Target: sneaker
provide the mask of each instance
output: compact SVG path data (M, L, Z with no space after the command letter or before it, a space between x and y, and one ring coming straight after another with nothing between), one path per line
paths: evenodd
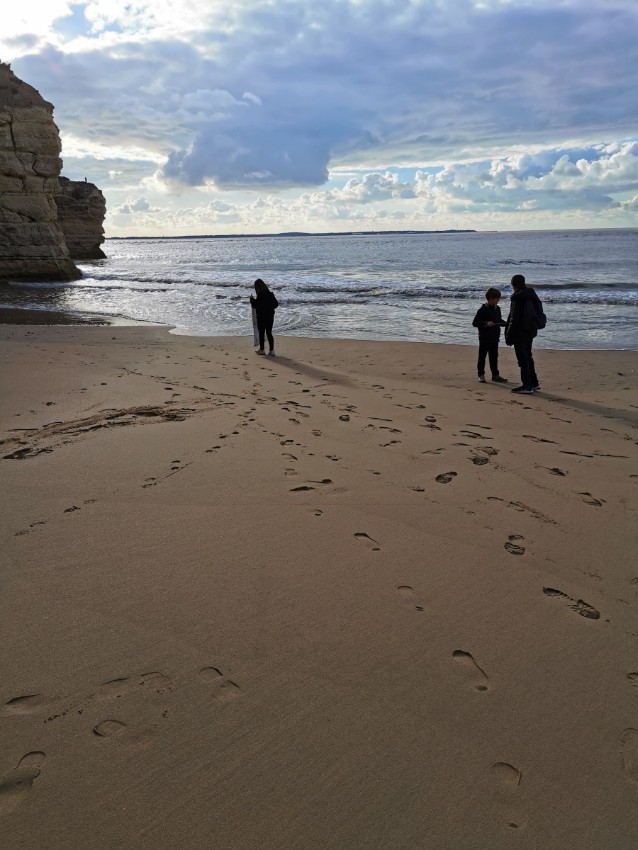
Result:
M492 381L495 382L505 383L508 382L508 379L498 375L492 377Z
M532 387L533 392L537 392L541 390L541 388L539 384L536 385Z
M261 355L265 355L265 351L262 349L260 349L256 351L256 354Z
M510 392L520 394L533 394L534 390L530 387L527 387L522 385L512 389Z
M274 350L272 350L268 352L268 356L276 356Z
M479 382L484 383L486 382L485 376L483 375L479 375L478 378Z

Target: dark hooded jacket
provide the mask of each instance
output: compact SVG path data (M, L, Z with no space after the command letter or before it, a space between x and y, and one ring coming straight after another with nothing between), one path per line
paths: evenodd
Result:
M250 300L251 305L255 308L257 315L259 321L273 320L275 311L278 306L278 302L275 296L270 290L266 290L255 297L251 295Z
M538 335L534 318L537 309L542 311L542 305L533 287L526 286L512 294L510 301L510 309L505 329L505 340L508 345L514 345L515 343L533 339Z
M479 340L487 342L498 342L500 335L500 328L506 324L502 319L500 307L497 305L492 306L485 302L476 313L472 325L478 329ZM494 322L492 326L488 327L486 322Z

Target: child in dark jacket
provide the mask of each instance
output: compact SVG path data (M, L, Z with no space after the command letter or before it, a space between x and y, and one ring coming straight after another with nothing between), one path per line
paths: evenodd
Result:
M498 369L498 347L500 335L500 328L505 325L498 305L501 295L500 290L490 287L485 293L486 303L479 308L472 323L474 327L478 328L479 342L479 348L477 366L479 382L485 382L485 367L486 357L488 357L493 381L498 382L507 382L506 378L500 377Z

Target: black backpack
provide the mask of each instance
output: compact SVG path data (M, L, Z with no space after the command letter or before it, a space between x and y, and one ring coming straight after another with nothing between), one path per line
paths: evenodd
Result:
M536 330L540 330L545 328L547 321L546 316L544 312L542 303L539 298L538 301L534 304L533 321Z
M534 297L530 298L525 306L524 326L529 330L534 331L543 330L546 326L547 320L543 308L542 303L534 291Z

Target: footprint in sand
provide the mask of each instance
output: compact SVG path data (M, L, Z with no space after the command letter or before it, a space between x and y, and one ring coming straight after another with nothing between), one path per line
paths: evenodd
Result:
M454 659L472 675L473 680L470 685L476 690L481 692L485 692L489 690L489 679L485 673L476 662L470 653L462 650L455 650L452 654Z
M212 666L203 667L199 672L200 678L203 682L213 685L213 698L218 701L228 701L234 698L240 694L240 687L233 681L225 676L219 668Z
M490 768L490 781L493 788L496 801L503 809L508 827L517 829L525 825L525 820L520 795L520 786L522 779L522 773L511 764L503 762L497 762Z
M95 693L90 695L89 699L105 700L121 697L130 691L135 687L133 680L127 677L123 677L107 681L98 687Z
M9 716L17 714L33 714L46 705L46 698L41 694L29 694L11 698L0 710L0 716Z
M149 728L143 729L131 729L122 721L114 719L106 719L93 727L93 732L95 736L107 739L115 739L118 743L140 748L144 748L152 742L155 736L154 730ZM162 717L166 717L166 711Z
M634 784L638 785L638 730L631 728L627 728L623 733L621 737L623 764L625 775L628 781Z
M415 604L414 593L413 588L409 586L405 585L401 585L396 588L399 594L411 607L413 606L418 611L423 612L425 609L423 605Z
M559 468L558 467L555 467L551 468L547 468L550 473L551 474L555 475L562 476L564 477L567 473Z
M592 494L588 492L582 492L578 494L582 497L581 498L584 503L593 506L602 506L603 502L592 496Z
M589 458L593 458L593 456L594 455L576 451L564 450L559 450L559 452L564 454L576 456Z
M89 699L102 700L107 700L116 698L120 698L140 686L144 686L147 690L155 690L156 693L162 693L171 688L172 682L169 677L158 671L154 671L139 675L139 677L123 677L110 680L99 686L95 693L89 696Z
M450 483L457 474L454 470L449 472L440 474L436 476L436 482L444 484Z
M556 441L544 438L540 438L534 435L524 434L523 437L531 440L535 442L544 443L556 444Z
M45 753L40 751L32 751L22 757L13 771L6 776L0 783L0 815L4 815L13 811L24 799L32 788L33 781L39 776L45 757Z
M373 551L380 551L381 548L378 542L372 538L366 533L358 532L354 534L354 538L362 542L369 548Z
M570 603L570 608L580 615L588 619L592 619L596 620L600 618L600 612L590 605L581 599L575 600L568 595L557 589L549 587L543 587L544 594L550 597L558 598Z
M520 535L513 534L515 535L509 535L508 541L504 545L505 549L512 554L517 555L523 555L526 551L524 547L512 541L521 540L525 539Z
M477 456L473 456L471 459L472 463L479 466L488 464L489 463L489 459L485 457Z
M97 724L93 729L94 734L100 737L114 737L122 734L128 725L121 721L113 719L107 719Z
M153 671L141 675L139 684L143 686L148 690L152 689L157 693L163 693L167 690L171 690L173 683L169 677L158 671Z

